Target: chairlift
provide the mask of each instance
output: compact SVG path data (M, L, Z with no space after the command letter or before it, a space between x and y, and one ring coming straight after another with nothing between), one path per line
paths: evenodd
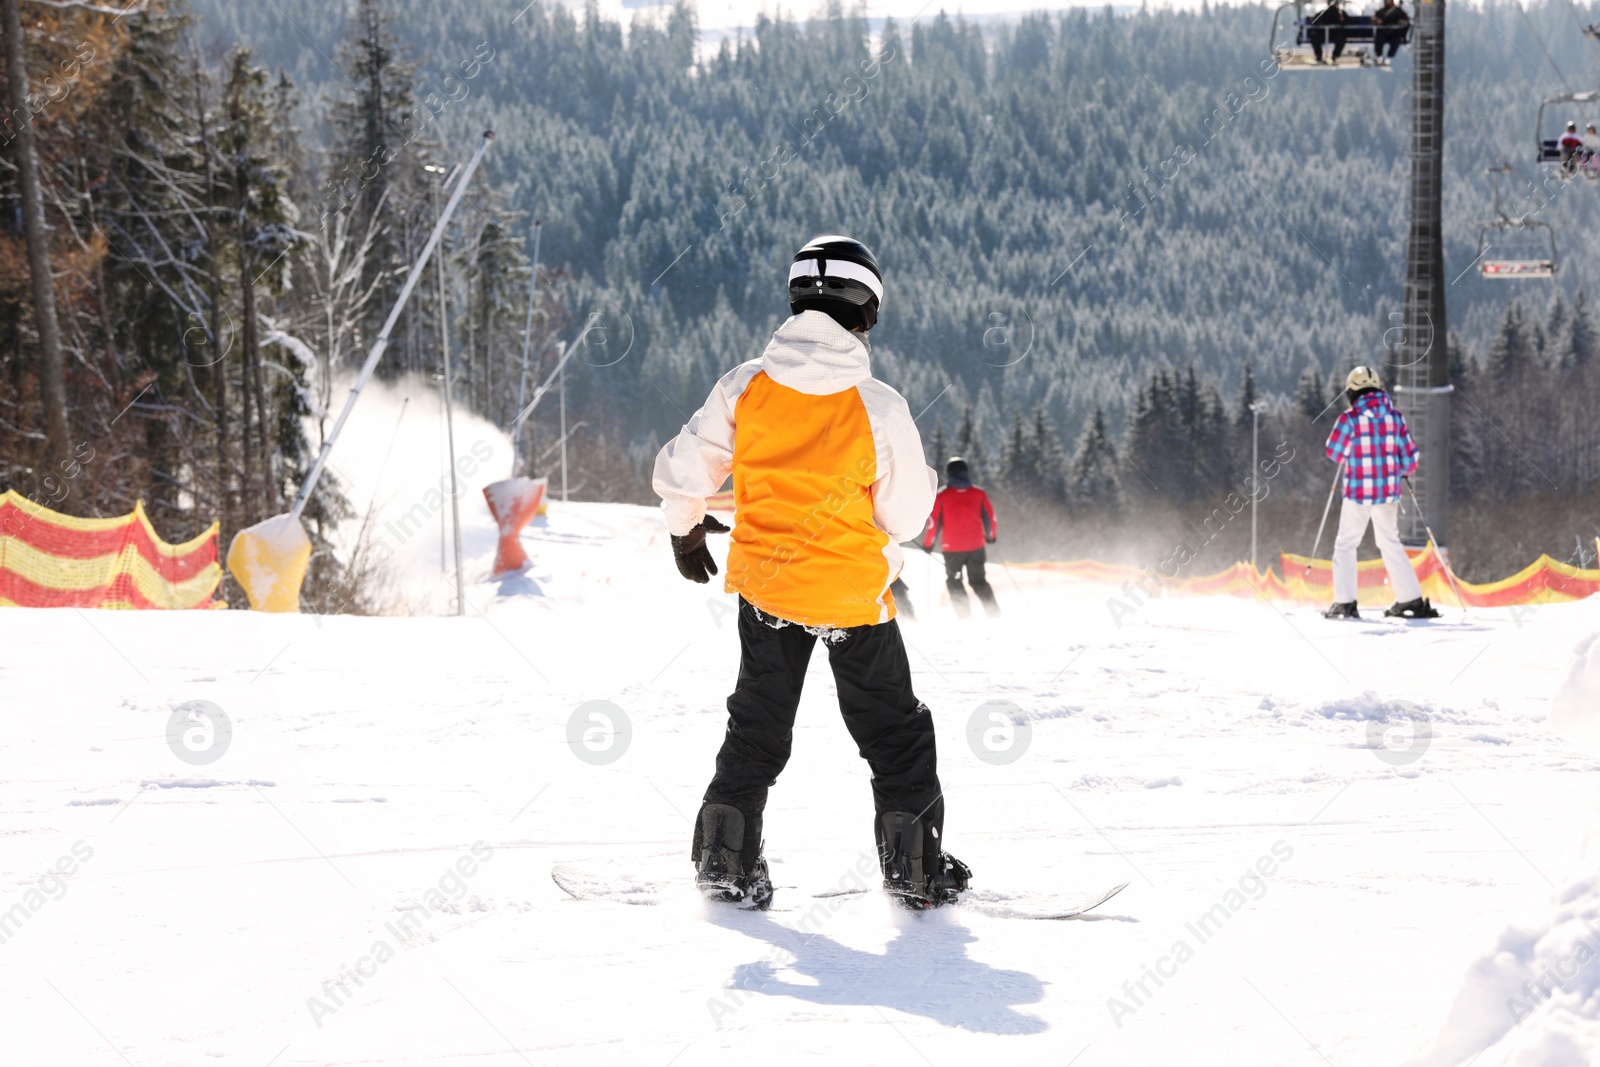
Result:
M1559 268L1559 259L1553 227L1525 215L1514 219L1504 213L1501 200L1501 176L1512 171L1509 162L1485 169L1494 179L1495 219L1480 227L1477 259L1480 277L1493 280L1553 280ZM1491 232L1501 235L1490 241ZM1490 250L1497 250L1497 254L1491 257Z
M1277 8L1274 15L1269 49L1282 70L1323 71L1357 69L1390 70L1389 63L1376 58L1375 35L1384 27L1375 23L1370 15L1349 15L1341 26L1318 26L1312 21L1326 5L1318 0L1289 0ZM1333 36L1336 32L1343 33L1344 50L1337 59L1332 58ZM1411 24L1394 30L1400 45L1408 45L1411 39ZM1327 56L1321 61L1317 61L1314 41L1320 39Z
M1586 104L1600 101L1600 89L1573 93L1566 93L1546 99L1541 102L1536 121L1537 162L1542 165L1562 166L1562 178L1569 178L1581 171L1588 177L1595 178L1600 177L1600 154L1583 148L1564 161L1560 144L1560 134L1549 139L1544 136L1544 118L1546 109L1552 105L1573 104Z

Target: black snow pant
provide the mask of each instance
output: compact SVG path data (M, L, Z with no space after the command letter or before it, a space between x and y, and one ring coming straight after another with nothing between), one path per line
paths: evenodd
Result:
M946 585L953 606L960 617L967 618L970 614L970 605L962 579L962 572L965 568L967 582L984 606L986 613L992 617L1000 613L994 593L985 576L986 549L979 548L970 552L943 552L947 578Z
M904 811L919 817L936 856L943 825L943 799L936 766L935 733L930 711L913 693L908 659L897 622L825 631L822 636L834 676L842 715L861 755L870 765L875 812L874 840L884 811ZM742 811L745 821L744 855L752 858L760 854L762 817L769 790L789 759L795 719L808 664L819 635L800 625L773 619L741 598L738 616L741 656L736 691L727 699L728 726L703 803L730 805ZM699 858L701 820L697 817L692 858Z
M1327 29L1321 26L1311 26L1307 32L1307 38L1313 50L1315 60L1319 63L1323 62L1323 45L1325 40L1332 44L1331 58L1335 63L1341 56L1346 44L1346 32L1342 29Z

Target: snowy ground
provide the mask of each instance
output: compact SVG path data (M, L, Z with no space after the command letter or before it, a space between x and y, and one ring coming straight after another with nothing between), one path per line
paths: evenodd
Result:
M950 848L973 866L977 887L1056 889L1073 896L1132 881L1095 921L1027 922L952 910L919 917L893 912L875 893L814 910L809 894L839 884L871 847L868 778L837 715L824 659L814 665L789 769L773 792L766 833L782 908L769 914L709 912L686 891L653 908L567 899L548 877L555 862L584 863L687 878L689 821L710 771L737 656L730 598L677 578L656 512L639 507L558 504L525 538L538 563L526 579L470 585L468 618L321 618L230 613L0 612L0 705L14 726L0 769L0 1063L96 1065L511 1064L1078 1064L1370 1065L1409 1062L1446 1032L1433 1064L1495 1064L1600 1064L1600 963L1579 963L1517 1028L1504 1001L1542 957L1572 952L1573 914L1600 916L1595 840L1600 754L1560 737L1547 721L1557 689L1580 722L1600 674L1567 682L1575 647L1600 630L1600 602L1448 616L1440 625L1327 624L1306 610L1230 599L1158 599L1115 628L1101 586L995 569L1006 617L963 624L934 602L920 552L908 576L924 621L905 626L920 694L937 714ZM211 764L181 762L166 736L175 707L210 700L231 720L231 745ZM968 719L988 700L1014 701L1030 718L1031 742L1010 764L968 741ZM613 737L568 744L569 718L587 701L613 701L627 726ZM481 500L467 498L469 573L483 575L491 546Z

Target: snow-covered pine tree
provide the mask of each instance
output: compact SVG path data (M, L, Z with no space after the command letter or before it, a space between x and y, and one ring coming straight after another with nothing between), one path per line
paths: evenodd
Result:
M1330 401L1329 389L1319 366L1313 363L1303 369L1299 378L1294 400L1295 406L1309 419L1315 419L1326 411Z
M354 349L364 351L378 333L397 296L414 247L417 253L433 220L421 165L436 145L423 129L413 88L415 69L392 30L380 0L358 0L346 38L339 47L339 67L346 75L328 118L334 134L328 181L318 197L317 214L350 210L356 216L350 232L373 234L373 248L365 266L362 289L376 283L374 298L363 307L362 331ZM422 369L431 346L425 328L431 294L417 293L394 332L392 354L384 360L381 373Z
M969 404L964 407L961 423L954 442L955 454L966 460L973 482L979 484L988 477L986 453L976 428L974 406ZM938 466L941 471L944 465L942 461Z
M1069 505L1076 511L1104 519L1116 519L1123 509L1123 497L1116 449L1111 439L1104 410L1097 406L1081 435L1069 467L1068 486Z

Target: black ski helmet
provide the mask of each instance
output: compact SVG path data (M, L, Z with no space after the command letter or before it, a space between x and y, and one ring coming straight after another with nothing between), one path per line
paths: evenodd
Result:
M959 488L964 488L970 486L971 482L969 470L967 462L961 456L952 456L946 466L947 484Z
M876 323L883 293L881 273L873 252L860 242L843 235L822 235L809 240L794 256L789 273L789 299L792 314L813 309L827 313L847 329L869 332Z

